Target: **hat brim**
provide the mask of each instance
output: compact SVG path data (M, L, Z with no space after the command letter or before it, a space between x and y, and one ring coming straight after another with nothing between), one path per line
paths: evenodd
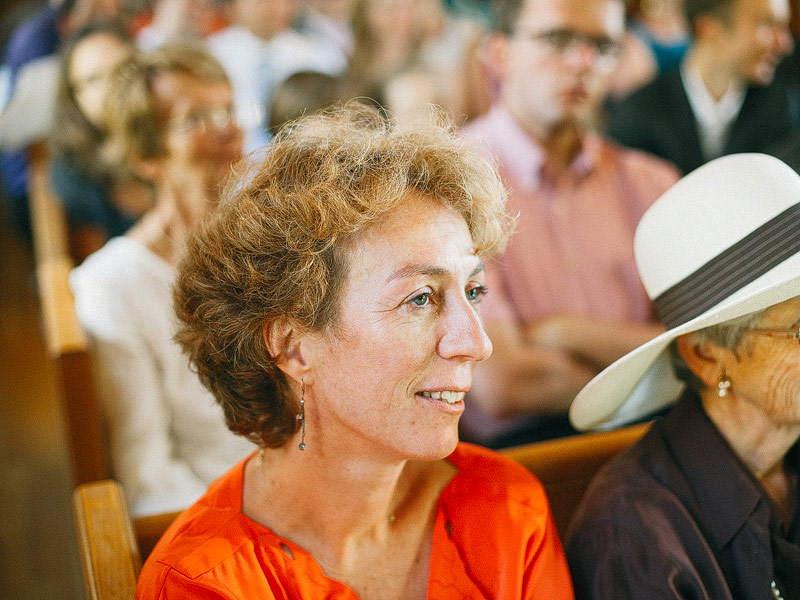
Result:
M658 336L619 359L600 373L581 390L570 407L569 416L574 427L580 430L603 429L613 428L639 420L673 403L681 392L683 385L674 375L667 350L671 342L679 336L758 311L800 295L800 253L786 260L735 293L724 301L695 318Z

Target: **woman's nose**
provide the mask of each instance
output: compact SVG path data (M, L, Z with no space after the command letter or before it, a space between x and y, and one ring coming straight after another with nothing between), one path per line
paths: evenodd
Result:
M437 351L440 356L447 359L458 358L477 362L482 361L489 357L492 351L492 344L484 329L479 315L474 305L465 299L446 310L446 316L442 324L443 329L438 344Z

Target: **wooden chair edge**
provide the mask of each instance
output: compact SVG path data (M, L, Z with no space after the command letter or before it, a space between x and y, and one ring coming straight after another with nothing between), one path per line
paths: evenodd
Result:
M141 568L141 557L120 485L111 479L78 485L73 495L73 511L80 555L88 597L92 600L103 600L134 597L137 577Z
M612 457L638 440L649 429L650 423L643 423L609 431L586 433L503 449L501 452L526 467L545 483L549 483L591 476ZM565 472L564 464L567 458L573 469Z

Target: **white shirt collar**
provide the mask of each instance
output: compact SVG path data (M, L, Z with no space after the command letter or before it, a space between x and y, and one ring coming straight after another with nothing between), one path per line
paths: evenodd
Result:
M725 94L719 101L715 101L709 93L698 70L690 66L688 61L683 61L681 68L681 76L688 99L698 125L701 146L705 158L709 160L722 154L729 127L738 115L744 101L746 90L746 86L739 84L731 85Z

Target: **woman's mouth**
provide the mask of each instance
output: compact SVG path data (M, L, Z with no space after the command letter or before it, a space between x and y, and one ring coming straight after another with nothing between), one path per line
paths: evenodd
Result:
M436 400L441 400L451 405L463 401L466 392L448 391L436 391L434 392L418 392L419 395Z

